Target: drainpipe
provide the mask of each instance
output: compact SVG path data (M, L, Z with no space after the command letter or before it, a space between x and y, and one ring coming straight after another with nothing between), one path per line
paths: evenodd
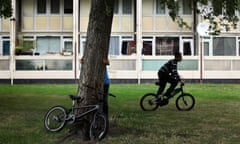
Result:
M74 58L73 56L74 61L72 62L74 62L73 66L74 76L75 81L77 82L78 76L78 68L79 70L78 65L79 61L78 60L78 48L79 44L78 39L78 33L79 17L79 1L77 0L73 0L73 54Z
M15 84L14 83L14 79L15 65L15 54L16 38L16 1L14 0L12 0L12 16L10 20L10 65L9 63L10 73L11 85Z
M141 53L142 49L142 0L136 0L136 6L137 4L136 9L136 39L137 55L137 65L136 69L137 67L138 80L138 84L142 83L141 82L142 65Z
M194 46L195 50L199 45L198 44L199 40L197 32L198 17L197 16L197 1L195 0L193 2L193 32L194 42ZM200 63L199 70L200 74L199 75L200 83L204 82L203 81L203 55L202 57L203 53L202 48L203 47L202 44L202 38L200 38L200 46L198 51L195 51L195 53L199 52L199 62L200 60L199 65Z

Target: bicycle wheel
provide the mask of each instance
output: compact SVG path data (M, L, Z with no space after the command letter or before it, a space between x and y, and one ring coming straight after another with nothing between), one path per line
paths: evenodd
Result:
M183 111L187 111L191 110L194 106L195 104L195 100L194 98L191 94L185 93L181 95L176 99L176 105L177 109Z
M143 109L141 110L148 111L153 111L157 109L159 105L157 101L157 95L152 93L148 93L146 94L141 98L140 103L140 107Z
M62 106L55 106L48 110L49 111L45 114L44 119L44 125L45 129L51 132L57 132L61 130L62 130L66 123L65 121L67 117L67 113L66 108L65 108Z
M106 135L108 130L109 124L109 123L105 115L98 112L96 112L94 116L92 123L91 121L90 132L90 139L93 140L98 140L98 141L103 139Z

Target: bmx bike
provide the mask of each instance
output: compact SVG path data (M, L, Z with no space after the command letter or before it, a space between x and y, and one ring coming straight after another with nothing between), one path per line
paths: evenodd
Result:
M106 116L102 111L103 100L99 100L97 104L81 106L77 106L76 103L77 101L80 102L84 99L83 98L78 96L70 95L69 96L72 101L72 107L68 109L63 106L60 105L54 106L48 110L44 117L44 126L47 131L53 132L57 132L62 130L66 125L67 124L72 124L78 121L85 120L86 120L85 117L91 113L93 113L93 116L90 121L89 136L91 140L100 140L104 138L107 132L109 125L109 124L108 120ZM109 93L108 95L111 96L116 97L115 95ZM86 110L78 114L79 110ZM90 88L95 89L93 88L88 86L86 87ZM103 93L98 92L102 95Z
M147 111L152 111L156 110L159 106L164 106L168 104L170 99L179 94L175 102L175 104L178 110L183 111L188 111L192 109L194 107L195 103L195 98L189 93L185 93L183 88L185 83L181 82L180 87L175 88L170 95L170 96L167 97L165 96L164 95L159 98L158 98L157 94L153 93L148 93L141 97L140 102L140 106L142 110ZM154 83L160 87L159 82Z

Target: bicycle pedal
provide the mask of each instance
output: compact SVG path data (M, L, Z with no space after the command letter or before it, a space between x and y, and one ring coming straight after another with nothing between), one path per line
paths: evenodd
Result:
M68 116L67 120L67 124L73 124L75 121L75 115L72 114Z
M73 100L80 100L81 98L82 97L71 95L68 96Z
M164 99L158 104L161 106L167 105L169 103L168 99Z

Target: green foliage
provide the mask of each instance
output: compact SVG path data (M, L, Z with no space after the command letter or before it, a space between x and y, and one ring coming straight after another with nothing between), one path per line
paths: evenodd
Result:
M212 3L213 11L208 13L204 18L209 20L211 25L210 29L213 30L213 33L217 33L219 34L221 30L229 31L231 28L231 27L235 29L237 28L237 24L239 20L237 16L235 15L235 11L238 11L239 9L239 0L212 0Z
M2 17L7 18L12 16L12 13L11 0L0 0L0 19Z
M195 14L195 12L202 15L204 19L209 20L210 25L211 25L209 29L210 29L212 35L218 35L223 30L228 31L232 28L231 27L236 29L239 18L235 15L235 11L240 9L240 0L211 0L212 2L212 7L213 7L211 11L203 9L200 9L196 6L200 5L206 8L210 8L208 6L208 1L210 0L192 0L194 1L190 1L192 6L191 7ZM161 0L161 3L165 3L167 6L169 10L169 14L172 19L178 23L179 27L185 27L190 29L191 27L185 22L184 21L181 16L178 15L179 6L178 1L179 0Z

